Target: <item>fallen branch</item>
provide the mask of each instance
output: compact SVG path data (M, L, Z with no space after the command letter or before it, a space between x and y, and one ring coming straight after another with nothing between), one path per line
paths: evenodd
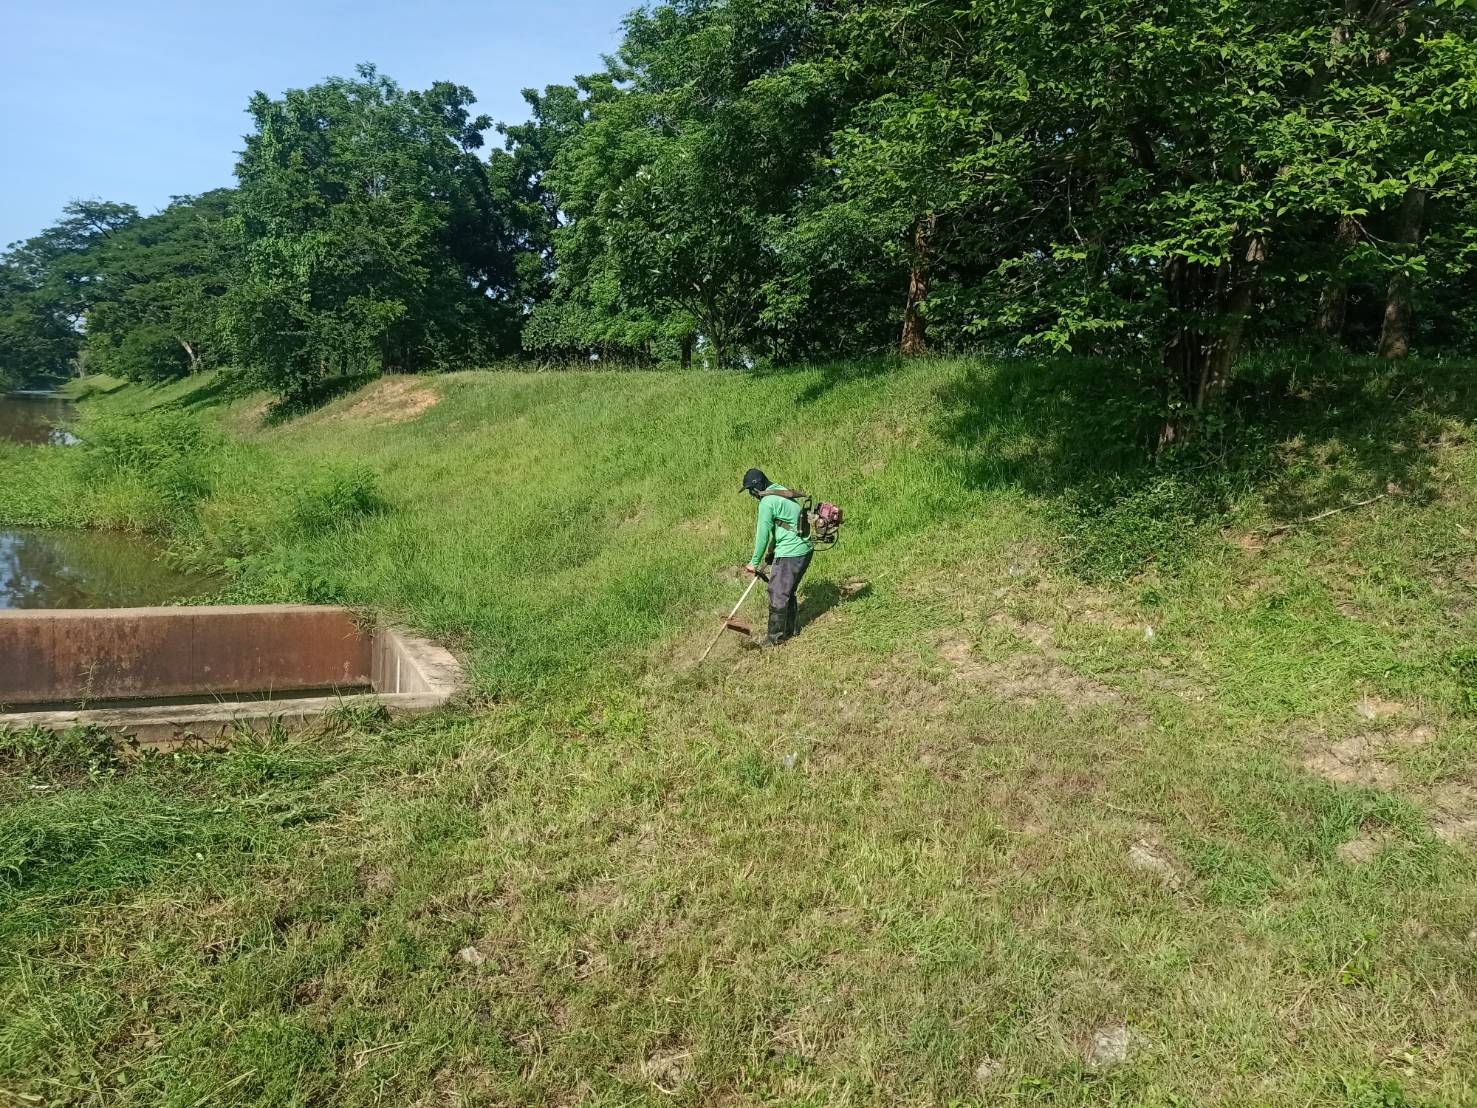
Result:
M1388 493L1381 493L1371 498L1330 509L1306 518L1294 521L1269 529L1263 532L1269 536L1281 534L1294 528L1310 524L1340 513L1368 506L1387 498Z

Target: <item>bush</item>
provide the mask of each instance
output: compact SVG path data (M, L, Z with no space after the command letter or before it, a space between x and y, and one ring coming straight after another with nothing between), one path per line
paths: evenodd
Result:
M173 380L186 376L193 368L189 356L172 333L155 325L145 324L133 328L103 343L97 336L89 338L90 369L135 381L160 381Z
M136 530L164 530L192 512L196 504L211 492L213 465L223 443L189 413L169 409L121 416L101 416L84 419L77 429L79 442L70 455L79 481L93 501L91 516L100 523Z
M93 480L125 474L145 474L171 464L182 458L200 455L209 445L206 432L197 419L184 412L168 409L124 416L114 415L96 416L86 419L79 425L78 434L80 441L76 454L86 476Z
M1081 493L1065 502L1058 512L1071 569L1089 580L1123 579L1155 565L1172 571L1183 565L1197 552L1213 524L1223 522L1227 509L1222 491L1212 482L1196 482L1174 474L1166 474L1139 484L1125 482Z
M297 534L309 536L323 534L361 518L381 513L389 507L379 492L375 473L363 467L348 470L330 471L318 475L309 483L289 491L285 497L287 522L290 529Z
M102 732L79 727L62 733L34 727L24 731L0 731L0 773L48 783L67 782L82 778L97 778L115 775L121 767L120 752L112 738Z
M226 560L225 567L238 582L228 597L238 603L287 603L340 604L348 601L348 590L340 574L324 563L324 558L316 553L278 545L266 551Z

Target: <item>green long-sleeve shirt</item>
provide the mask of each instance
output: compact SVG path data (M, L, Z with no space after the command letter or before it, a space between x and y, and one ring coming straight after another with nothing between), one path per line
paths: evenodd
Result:
M813 539L799 535L800 503L781 496L765 496L760 499L752 565L759 566L773 540L776 558L802 557L814 550ZM772 483L768 490L784 490L784 486ZM779 523L789 524L782 527Z

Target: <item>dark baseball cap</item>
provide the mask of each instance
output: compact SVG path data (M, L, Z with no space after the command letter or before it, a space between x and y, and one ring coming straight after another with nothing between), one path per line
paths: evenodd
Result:
M767 490L771 483L766 475L760 470L756 468L750 468L744 476L741 491L751 493Z

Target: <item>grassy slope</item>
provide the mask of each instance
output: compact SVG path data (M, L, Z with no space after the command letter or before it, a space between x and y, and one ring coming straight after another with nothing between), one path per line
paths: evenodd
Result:
M582 1103L1352 1105L1473 1103L1474 859L1473 729L1454 653L1473 640L1477 454L1468 444L1473 399L1460 374L1296 386L1260 451L1228 487L1240 515L1225 537L1170 524L1152 548L1168 567L1090 585L1066 566L1092 548L1099 568L1181 507L1184 489L1123 461L1115 402L1062 367L1031 378L1018 368L932 363L887 373L815 371L754 379L694 374L468 375L385 385L271 429L257 429L258 405L213 406L209 385L121 391L94 404L125 411L189 404L248 441L211 455L212 500L174 538L182 550L287 549L243 568L256 595L314 588L393 611L463 646L478 686L465 712L393 730L350 717L324 736L127 766L91 749L11 752L0 788L0 1091L65 1103ZM743 558L752 504L735 495L736 475L753 463L847 505L850 534L812 572L805 634L776 657L742 656L729 641L702 670L690 665L739 585L716 571ZM79 489L61 451L0 452L0 519L160 520L136 494ZM327 528L302 526L280 507L316 480L360 465L373 471L393 510ZM1066 541L1056 521L1108 482L1138 505ZM1253 528L1373 494L1390 480L1402 494L1269 540L1248 541ZM1082 1063L1095 1033L1127 1024L1128 1062L1096 1073ZM385 417L427 388L441 400L407 423Z

